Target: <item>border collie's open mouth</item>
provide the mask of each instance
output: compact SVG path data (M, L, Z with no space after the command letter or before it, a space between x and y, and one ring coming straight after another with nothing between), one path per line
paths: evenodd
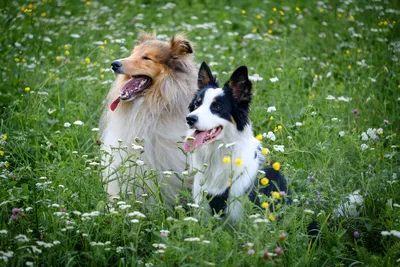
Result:
M186 139L184 146L185 150L189 152L193 150L199 146L203 144L212 142L222 131L223 127L222 126L218 126L218 127L211 129L207 131L202 131L196 130L191 136Z
M141 75L135 75L130 79L122 86L120 96L112 102L110 108L113 112L116 109L120 101L131 101L137 95L142 92L150 86L152 82L152 80L149 76Z

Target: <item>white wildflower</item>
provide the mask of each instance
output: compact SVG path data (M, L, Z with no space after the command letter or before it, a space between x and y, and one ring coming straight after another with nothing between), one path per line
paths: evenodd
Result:
M348 97L341 96L336 99L340 101L348 102L352 100L352 98Z
M128 213L127 216L130 217L145 218L146 216L142 213L138 211L133 211L135 212Z
M6 234L4 235L8 234L8 231L4 229L2 230L0 230L0 234Z
M326 100L336 100L336 97L332 96L333 95L328 95L326 98Z
M270 78L270 81L273 83L277 82L279 80L278 77L273 77L275 78Z
M137 219L133 219L129 221L132 223L139 223L139 220Z
M369 139L367 134L364 132L362 132L361 136L361 140L366 141Z
M90 131L94 132L98 132L99 130L99 128L92 128L92 130Z
M364 143L362 144L361 145L361 150L366 150L368 147L368 145Z
M198 219L197 219L193 217L188 217L184 218L184 221L189 221L198 222Z
M136 163L138 166L143 166L144 165L144 161L140 160L137 160Z
M275 151L284 152L284 145L274 145L273 147Z
M340 131L339 134L340 137L342 137L346 134L345 133L344 131Z
M202 243L206 244L210 244L212 242L208 240L203 240Z
M153 247L162 249L166 249L167 247L165 244L161 243L156 243L152 244Z
M82 121L78 120L76 121L72 124L79 126L85 125L84 124Z
M66 122L65 124L64 122L64 127L67 128L68 128L72 125L68 122Z
M189 203L186 205L194 208L199 208L199 205L194 203Z
M267 223L270 221L268 219L264 218L258 218L254 220L254 223Z
M303 212L307 214L314 214L314 211L313 211L309 209L304 209L304 211Z
M301 122L297 122L294 124L298 127L301 127L302 125L302 123Z
M199 242L201 239L197 237L192 237L190 238L185 238L184 241L189 242Z
M267 138L273 141L277 140L276 139L276 138L275 134L271 131L270 130L267 134L265 133L264 132L263 137Z
M249 80L254 82L258 81L262 81L264 79L257 74L253 74L255 75L249 76Z
M143 146L138 145L134 144L132 144L132 149L137 150L143 150L144 149Z
M275 106L271 106L267 108L267 113L269 113L275 111L276 111L276 107Z

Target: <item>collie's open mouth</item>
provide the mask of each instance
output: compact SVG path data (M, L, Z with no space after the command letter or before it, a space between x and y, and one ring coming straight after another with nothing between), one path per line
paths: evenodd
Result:
M135 75L130 79L122 86L120 96L112 102L110 108L113 112L116 109L120 101L128 101L133 100L133 98L137 95L142 92L150 86L153 80L149 77L144 75Z
M218 127L211 129L207 131L202 131L196 130L191 136L186 139L184 146L185 150L189 152L193 150L199 146L203 144L212 142L222 131L223 127L222 126L218 126Z

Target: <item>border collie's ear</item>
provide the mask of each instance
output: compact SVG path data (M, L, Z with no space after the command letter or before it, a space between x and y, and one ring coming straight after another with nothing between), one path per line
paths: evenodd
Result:
M140 44L148 40L155 40L156 38L156 32L148 33L144 31L140 31L140 37L137 43Z
M198 79L198 86L199 90L208 86L213 86L218 87L218 84L215 77L213 76L211 71L209 67L206 62L202 62L202 63L199 70Z
M176 33L172 38L170 42L172 56L175 57L177 57L183 55L191 54L194 52L193 51L192 47L189 41L185 39L185 35L182 33Z
M251 90L252 86L251 82L248 77L248 70L246 66L242 66L240 67L234 71L229 80L225 85L231 88L233 97L239 102L245 102L250 103L251 99Z

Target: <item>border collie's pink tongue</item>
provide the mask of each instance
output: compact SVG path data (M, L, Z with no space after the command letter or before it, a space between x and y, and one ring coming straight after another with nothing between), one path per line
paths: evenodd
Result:
M203 143L205 137L207 133L206 131L197 131L197 130L190 136L195 139L193 140L189 140L187 139L184 144L184 146L185 150L189 152L193 150Z

